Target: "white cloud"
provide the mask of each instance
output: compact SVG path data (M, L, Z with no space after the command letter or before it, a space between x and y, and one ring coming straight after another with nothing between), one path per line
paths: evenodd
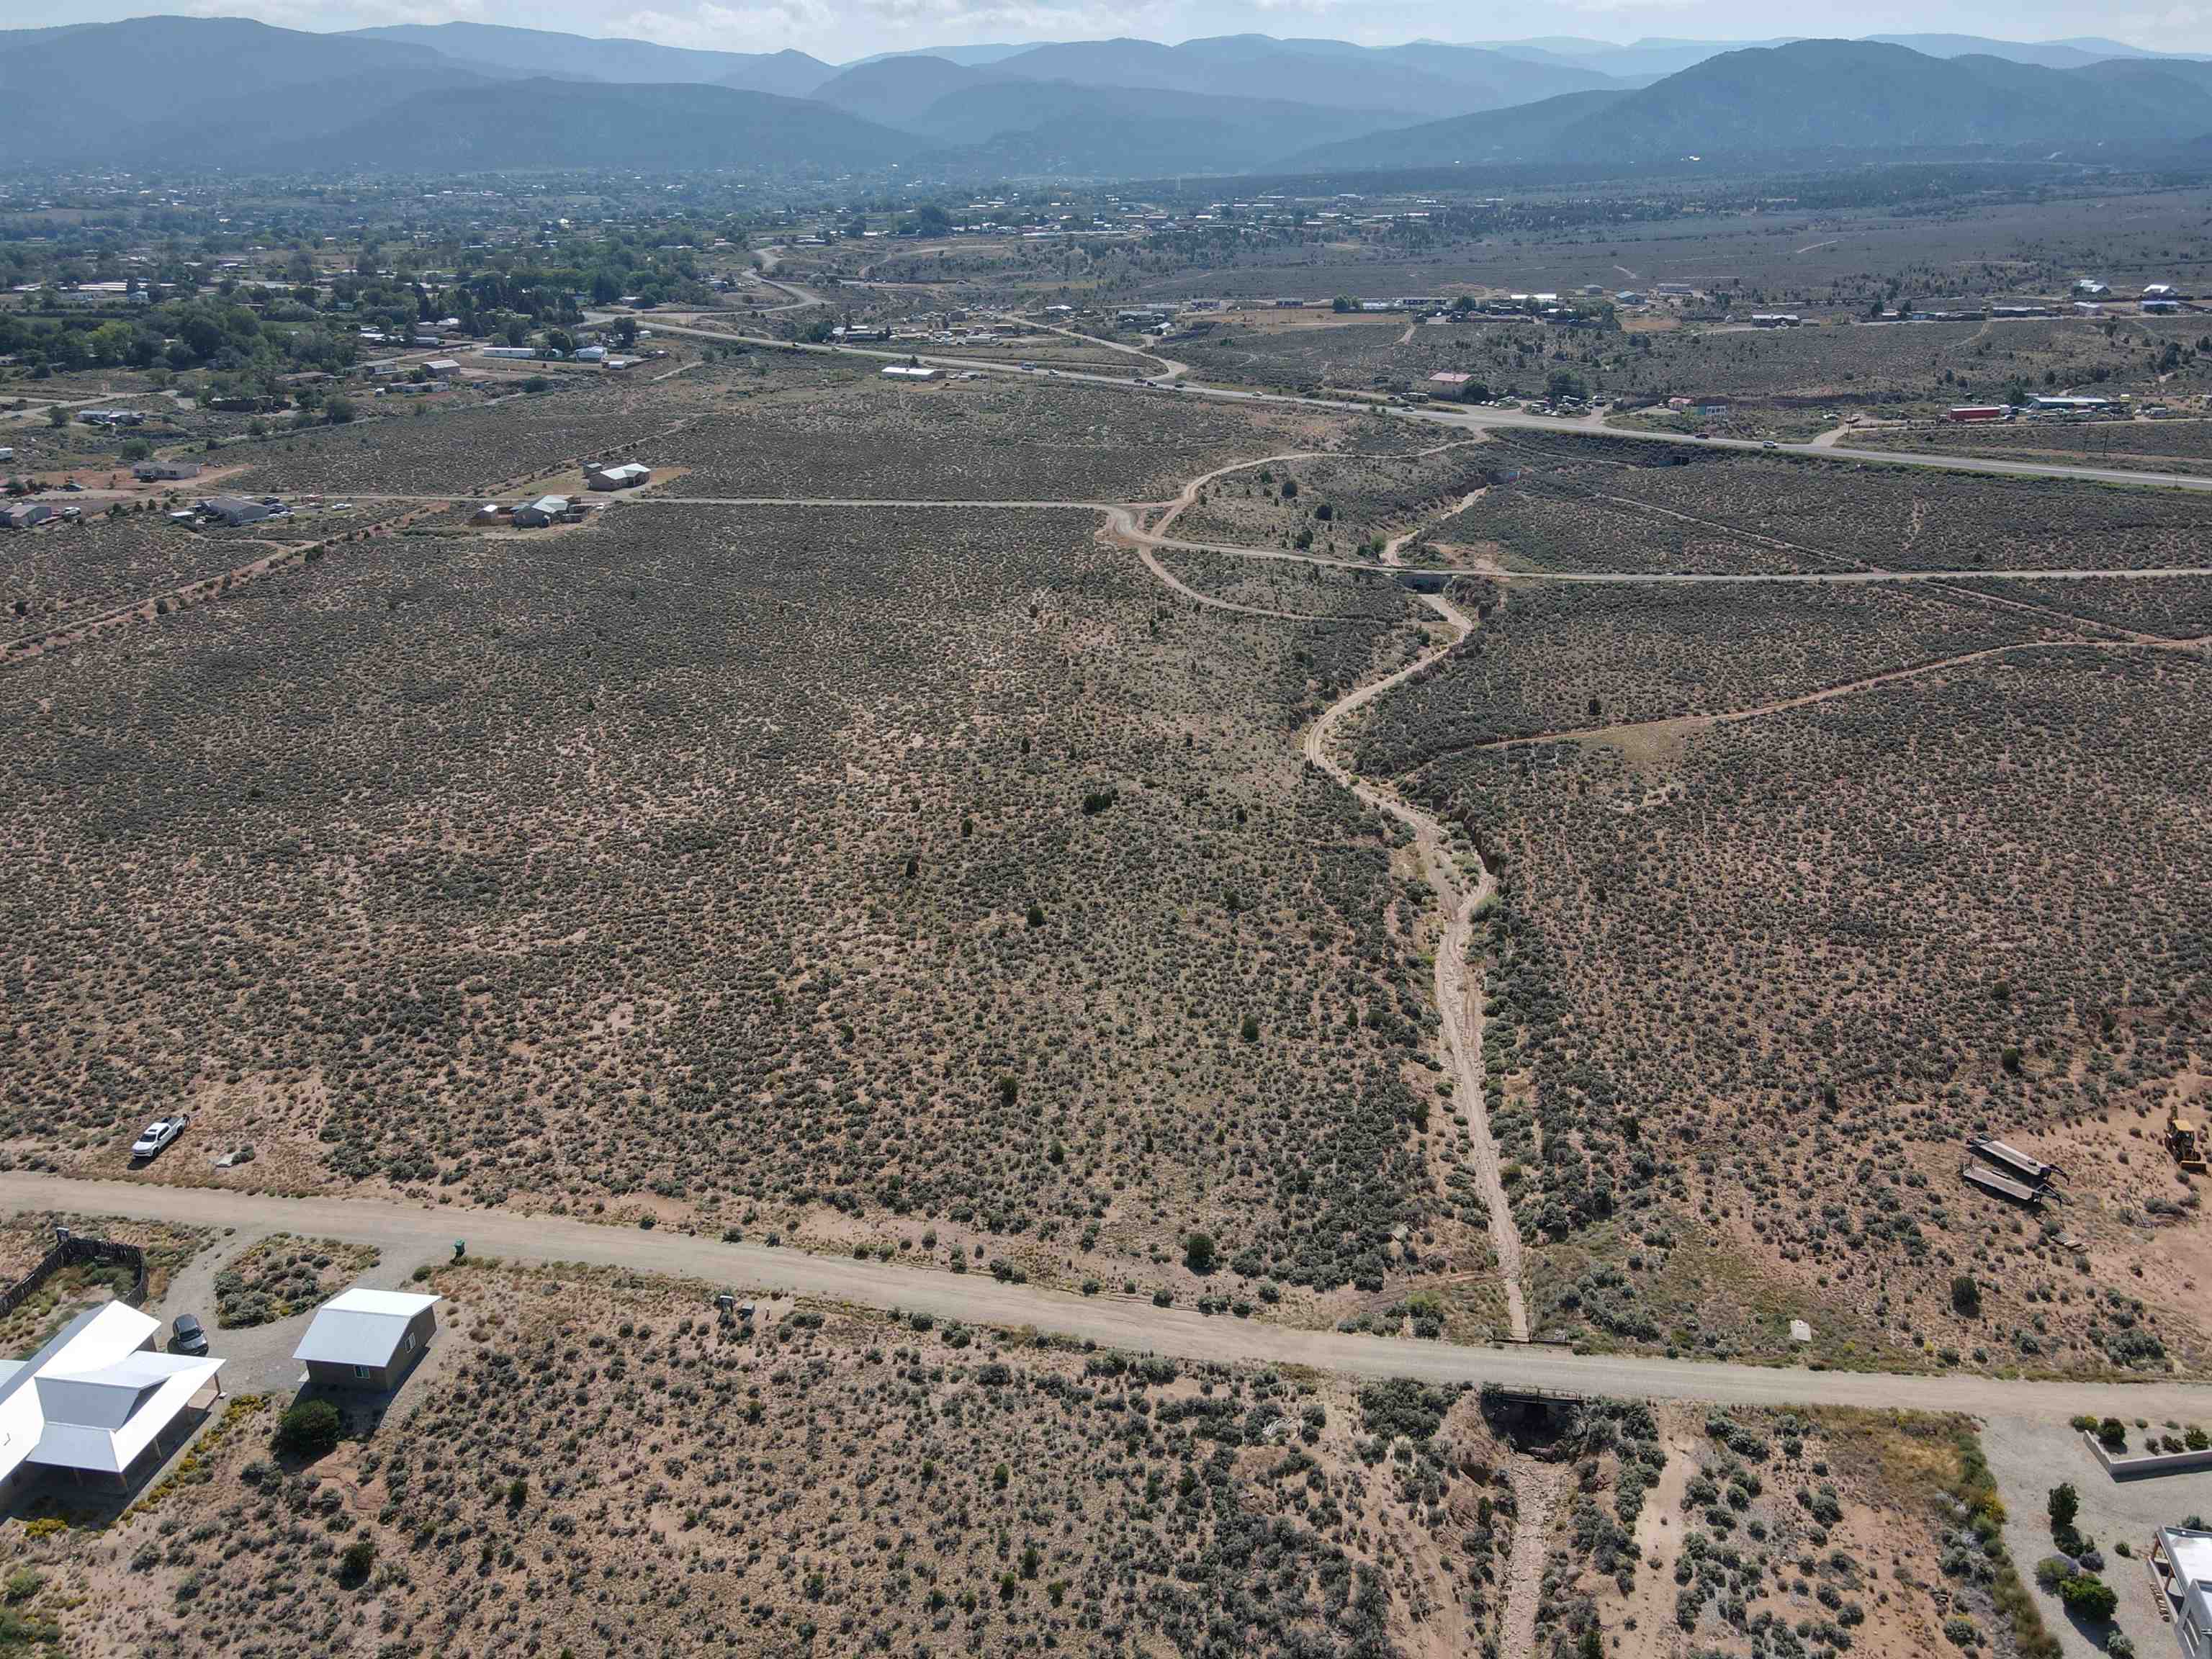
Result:
M1137 33L1175 16L1182 8L1153 0L1139 0L1139 3L1107 6L1034 0L858 0L857 10L866 18L904 37L927 37L931 43L990 34L1018 39L1064 39L1094 38Z
M337 16L329 0L185 0L175 9L179 15L198 17L248 16L276 27L315 31L335 28L487 21L484 0L349 0Z
M1565 9L1579 14L1597 15L1686 10L1701 4L1701 0L1559 0Z
M735 9L706 1L682 12L647 9L605 20L603 32L611 36L641 39L671 46L696 49L750 52L777 52L799 41L834 40L843 24L838 9L824 0L775 0L774 3Z
M880 50L988 39L1034 40L1099 38L1161 27L1183 9L1171 0L1137 0L1132 4L1056 3L1054 0L769 0L769 3L738 8L702 0L686 8L646 7L625 15L597 19L588 32L641 38L694 49L764 52L793 46L839 60ZM316 0L276 0L277 3L313 4Z

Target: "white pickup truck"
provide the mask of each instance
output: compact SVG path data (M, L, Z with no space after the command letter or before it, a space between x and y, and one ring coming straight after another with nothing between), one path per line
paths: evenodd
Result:
M137 1160L149 1160L157 1155L175 1139L190 1121L189 1114L178 1114L151 1122L133 1144L131 1155Z

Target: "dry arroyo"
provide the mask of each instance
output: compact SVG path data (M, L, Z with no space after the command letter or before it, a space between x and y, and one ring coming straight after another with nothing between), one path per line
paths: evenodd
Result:
M1480 981L1469 972L1468 960L1475 918L1494 891L1494 878L1471 848L1465 855L1473 871L1464 872L1440 823L1385 787L1351 773L1331 752L1330 736L1349 715L1438 661L1473 631L1474 622L1443 595L1423 596L1450 630L1449 637L1406 666L1349 693L1321 714L1304 735L1306 760L1369 804L1411 829L1420 867L1439 902L1446 924L1435 951L1435 994L1454 1081L1454 1098L1464 1104L1472 1156L1488 1211L1491 1236L1507 1302L1510 1328L1515 1340L1527 1340L1528 1328L1522 1285L1521 1242L1503 1182L1501 1162L1490 1131L1482 1087L1483 1011Z
M1416 854L1424 878L1435 893L1445 923L1435 951L1434 992L1456 1101L1463 1103L1472 1159L1483 1194L1514 1340L1528 1340L1521 1243L1503 1179L1502 1162L1489 1126L1483 1091L1483 1006L1480 977L1468 970L1475 919L1495 892L1494 878L1473 848L1457 855L1442 824L1388 787L1356 775L1332 753L1331 738L1347 717L1440 661L1472 633L1475 623L1442 593L1422 596L1448 630L1445 637L1408 665L1348 692L1316 717L1302 740L1306 761L1371 806L1404 824L1413 833ZM1231 471L1305 457L1294 452L1223 467L1189 482L1153 527L1144 529L1128 508L1109 508L1105 532L1132 544L1150 572L1181 596L1215 608L1264 617L1318 621L1232 604L1191 590L1157 561L1154 548L1182 545L1166 535L1176 518L1195 501L1203 485ZM1419 532L1417 526L1387 543L1384 562L1395 566L1404 547ZM1481 494L1479 490L1454 501L1443 513L1462 511ZM1420 453L1432 454L1456 445L1446 444Z

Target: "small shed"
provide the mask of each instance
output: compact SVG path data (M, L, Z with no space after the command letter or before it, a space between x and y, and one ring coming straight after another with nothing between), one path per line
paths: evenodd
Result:
M396 1389L426 1350L436 1329L434 1307L442 1298L435 1295L381 1291L356 1285L331 1299L317 1311L293 1357L305 1363L307 1382L381 1393Z

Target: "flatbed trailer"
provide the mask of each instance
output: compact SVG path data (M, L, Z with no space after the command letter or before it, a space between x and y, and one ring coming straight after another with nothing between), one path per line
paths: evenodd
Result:
M1985 1191L2033 1209L2040 1208L2046 1195L2043 1191L1978 1164L1970 1163L1962 1167L1962 1179Z
M1970 1151L2008 1175L2035 1187L2043 1187L2063 1173L2060 1167L2035 1158L1991 1137L1980 1135L1971 1137L1966 1143Z

